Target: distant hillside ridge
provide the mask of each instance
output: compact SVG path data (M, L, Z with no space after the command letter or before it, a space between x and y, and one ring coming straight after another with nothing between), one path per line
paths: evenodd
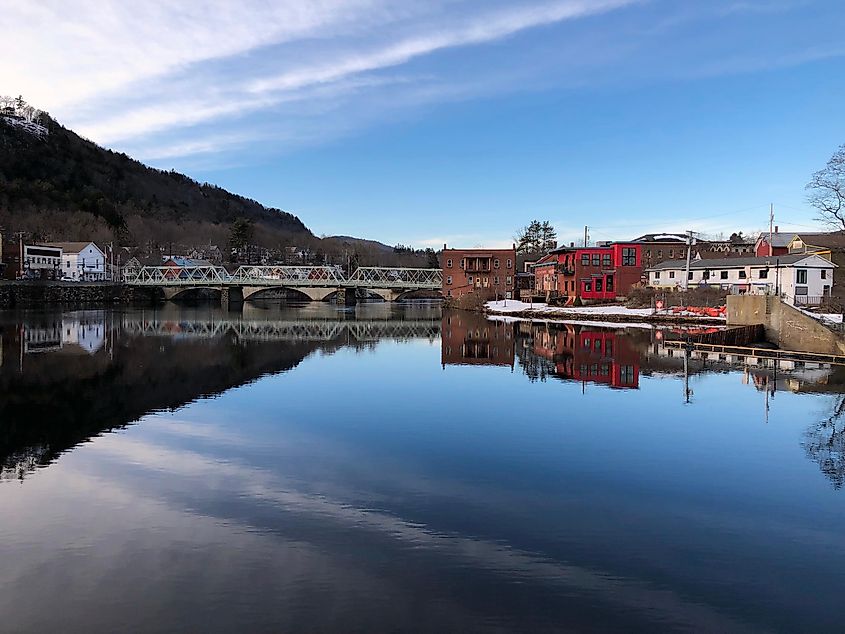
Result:
M243 218L253 223L253 234L256 244L274 248L284 245L297 245L314 240L314 236L298 217L282 210L266 207L257 202L210 184L202 184L181 173L151 168L124 154L105 149L65 128L46 114L33 109L25 113L6 105L0 115L0 227L9 232L23 231L37 238L48 240L94 240L100 242L111 240L138 245L182 243L227 245L233 221Z

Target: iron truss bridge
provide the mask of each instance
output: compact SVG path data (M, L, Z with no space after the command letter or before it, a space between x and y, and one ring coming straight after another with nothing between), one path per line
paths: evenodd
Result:
M126 284L140 286L204 286L217 287L230 285L255 286L406 289L404 290L440 289L442 284L441 269L373 267L359 267L347 277L339 267L329 266L242 266L230 274L224 267L213 266L182 267L160 266L156 267L143 267L137 270L125 272L123 278Z
M342 340L363 342L384 339L404 340L411 339L437 339L441 334L441 320L364 320L344 321L324 320L302 321L273 320L263 321L217 320L154 320L128 321L122 325L122 330L130 335L209 339L232 335L244 340L259 341L312 341L325 342Z

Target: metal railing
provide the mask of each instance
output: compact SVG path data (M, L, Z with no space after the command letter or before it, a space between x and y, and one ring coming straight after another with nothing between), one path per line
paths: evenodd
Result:
M234 284L257 286L302 287L392 288L401 289L440 289L442 284L442 273L440 269L384 267L360 267L347 277L339 267L333 266L241 266L233 274L220 266L177 267L169 266L156 266L124 271L123 280L126 284L140 286L216 286Z

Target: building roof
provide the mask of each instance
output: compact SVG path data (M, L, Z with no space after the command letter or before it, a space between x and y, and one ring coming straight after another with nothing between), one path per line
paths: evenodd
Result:
M93 244L96 248L102 252L91 240L86 242L53 242L45 243L46 245L56 247L62 248L63 253L78 253L85 249L89 245Z
M172 261L175 266L182 267L189 267L212 266L212 263L206 260L189 258L181 256L164 257L165 264Z
M644 235L634 239L630 242L655 242L671 244L678 243L686 244L687 238L685 234L683 232L679 233L656 233L644 234Z
M690 262L690 270L696 270L730 268L743 268L749 266L774 266L778 264L782 266L791 265L814 256L810 254L790 254L789 255L758 257L737 257L716 259L694 260ZM686 265L686 260L668 260L647 269L649 271L672 270L684 269ZM837 265L826 261L832 269Z
M795 233L784 233L778 232L770 234L772 238L771 241L772 247L779 248L786 248L795 236ZM759 235L757 242L764 241L767 245L769 242L769 232L764 232Z
M798 236L806 245L811 246L828 248L845 249L845 231L837 231L835 232L816 232L798 233L792 234L792 237Z

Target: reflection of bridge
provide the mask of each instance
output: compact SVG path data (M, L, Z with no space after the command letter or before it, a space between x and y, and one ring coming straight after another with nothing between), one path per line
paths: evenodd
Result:
M440 320L352 320L348 321L328 320L299 321L287 320L252 321L240 320L200 320L192 321L151 319L143 321L128 321L123 326L123 331L133 335L211 338L234 335L241 339L259 341L375 341L381 339L394 339L403 340L417 338L435 339L440 335Z
M124 274L124 281L127 285L162 288L167 299L172 299L185 292L201 288L217 290L223 294L225 299L247 299L269 289L292 289L313 300L323 300L334 294L347 299L347 291L365 291L379 296L388 301L395 301L410 292L424 290L440 290L442 281L441 271L437 269L374 267L360 267L347 277L338 266L241 266L232 273L219 266L178 267L172 266L144 267Z

